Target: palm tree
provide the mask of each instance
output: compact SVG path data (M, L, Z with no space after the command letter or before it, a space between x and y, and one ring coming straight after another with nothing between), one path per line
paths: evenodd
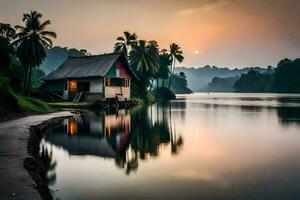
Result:
M159 56L160 64L160 68L157 79L161 78L162 80L162 87L164 87L165 86L164 81L169 78L170 71L170 67L172 63L171 56L168 51L167 49L162 49ZM158 83L158 80L157 81ZM158 85L157 86L158 88Z
M124 37L122 36L118 37L114 47L114 52L123 52L128 56L130 51L131 51L133 47L136 43L137 41L137 37L135 33L131 34L130 32L126 31L124 31Z
M156 62L154 65L154 71L151 72L151 80L150 91L152 88L154 79L156 78L160 70L159 59L159 46L157 42L158 41L152 40L150 42L149 40L147 47L148 45L149 50L155 59L157 59L154 61L159 63L157 64Z
M158 71L159 67L159 52L158 45L154 45L156 44L152 42L154 41L147 42L146 40L139 40L135 46L134 45L133 50L131 53L130 59L133 66L135 66L136 71L138 72L141 78L146 74L153 74Z
M0 36L4 37L5 38L9 40L7 41L11 41L15 35L16 33L16 31L10 24L0 23Z
M26 95L30 95L31 84L31 80L32 68L39 66L42 63L46 56L45 48L49 48L52 47L52 40L50 39L56 38L56 33L51 31L47 31L46 27L51 24L51 20L41 21L43 15L34 10L29 13L25 13L22 20L26 26L18 26L14 27L19 31L15 36L16 40L12 43L15 44L17 48L17 55L20 61L25 68L25 72L24 91Z
M139 76L141 83L141 88L142 96L149 84L149 80L151 76L156 73L159 69L159 49L158 45L156 41L150 41L148 42L144 40L139 40L136 45L133 46L133 50L130 53L130 62Z
M170 53L172 61L171 72L171 74L169 80L169 87L168 87L170 90L172 75L174 74L174 70L176 66L176 60L180 63L184 60L183 53L181 49L177 44L173 43L170 46Z

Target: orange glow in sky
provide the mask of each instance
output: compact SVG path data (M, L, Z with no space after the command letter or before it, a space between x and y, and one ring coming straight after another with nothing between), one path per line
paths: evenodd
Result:
M274 65L283 58L287 57L292 59L300 56L300 39L299 35L300 29L299 23L300 15L300 1L296 0L180 0L153 0L149 1L127 0L116 0L112 1L98 0L81 1L77 0L61 0L43 1L29 0L25 1L19 0L0 0L0 20L12 24L21 24L22 13L36 10L44 14L44 18L52 21L51 29L57 32L58 37L55 41L54 45L71 47L81 49L85 49L94 54L111 52L117 37L127 30L136 33L140 39L157 40L161 48L168 48L169 44L173 42L177 43L182 47L186 60L180 65L190 67L199 67L207 64L228 67L263 66Z

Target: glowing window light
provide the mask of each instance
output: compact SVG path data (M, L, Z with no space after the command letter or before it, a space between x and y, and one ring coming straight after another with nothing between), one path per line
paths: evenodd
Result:
M71 80L73 81L69 81L69 90L72 91L76 91L77 89L77 81L75 80Z

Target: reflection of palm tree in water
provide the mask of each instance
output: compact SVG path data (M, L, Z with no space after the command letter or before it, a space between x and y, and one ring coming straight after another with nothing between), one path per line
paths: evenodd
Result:
M116 148L115 164L119 167L125 169L127 175L129 175L131 171L136 171L136 170L138 167L138 161L137 152L132 150L129 146L130 139L129 137L129 139L126 144L122 145L122 148ZM129 136L130 138L130 134Z
M136 171L138 167L138 152L131 149L129 149L123 152L123 153L116 156L115 161L116 165L121 168L125 168L125 171L128 176L131 172L132 171Z
M178 154L178 150L179 150L183 143L183 139L180 135L177 140L177 137L175 123L174 124L174 130L173 132L172 119L171 102L169 102L169 127L170 131L171 145L171 153L174 154Z
M139 160L146 160L151 157L155 157L159 156L159 151L162 144L171 144L171 153L177 155L183 143L183 140L181 136L177 137L175 125L173 128L172 124L171 105L169 104L162 104L162 107L156 105L157 110L153 114L152 106L148 109L144 108L140 108L131 118L132 128L130 136L130 143L123 152L118 154L115 159L116 165L122 168L125 168L126 174L130 174L131 171L136 171L139 164ZM164 113L169 111L169 116ZM162 119L159 117L162 116Z

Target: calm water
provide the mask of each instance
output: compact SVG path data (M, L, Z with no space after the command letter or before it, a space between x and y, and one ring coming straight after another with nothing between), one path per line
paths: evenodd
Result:
M300 199L300 95L252 94L219 94L196 94L178 96L177 100L164 103L160 102L147 108L136 108L130 111L120 110L116 113L110 113L85 111L82 114L65 121L60 125L49 130L42 142L41 146L52 153L52 166L49 170L49 187L57 198L70 200L89 199L220 199Z

